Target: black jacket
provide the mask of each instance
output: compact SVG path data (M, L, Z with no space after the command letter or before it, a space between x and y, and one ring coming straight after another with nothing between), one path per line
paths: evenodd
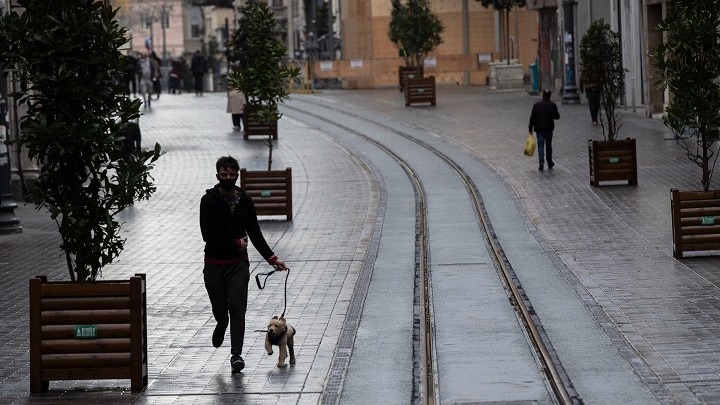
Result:
M191 70L194 75L202 75L206 73L208 69L206 60L204 56L200 53L196 53L193 57L191 61Z
M247 235L254 246L266 261L274 255L264 238L259 226L254 205L251 198L240 188L236 187L241 196L239 204L232 213L219 190L219 184L213 188L206 190L206 194L202 197L200 205L200 226L205 246L205 257L216 259L233 259L246 257L247 252L238 250L238 240Z
M550 100L541 100L534 104L530 118L529 127L529 133L540 131L553 131L555 126L553 121L560 118L559 112L556 104Z

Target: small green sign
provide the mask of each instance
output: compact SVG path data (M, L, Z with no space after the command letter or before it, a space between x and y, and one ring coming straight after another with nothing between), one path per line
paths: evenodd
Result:
M423 88L419 88L418 91L420 93L424 93L425 89Z
M715 223L715 217L711 216L706 216L708 217L701 217L701 225L714 225Z
M620 159L619 157L610 157L609 160L610 163L619 163Z
M269 190L261 190L261 197L270 197L271 195L271 191Z
M74 325L74 338L79 339L97 339L97 325Z

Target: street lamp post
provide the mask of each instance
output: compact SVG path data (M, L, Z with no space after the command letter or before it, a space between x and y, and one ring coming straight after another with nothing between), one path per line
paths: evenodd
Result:
M578 3L574 0L562 0L564 25L563 40L566 59L565 70L564 90L561 102L564 104L580 104L580 99L577 90L575 66L575 40L574 17L575 5Z
M0 79L0 234L19 233L24 229L19 225L21 221L15 216L14 209L18 207L13 198L11 178L11 171L9 145L6 133L9 126L7 119L8 106L7 99L7 81L3 75ZM4 70L0 68L0 73Z
M162 52L163 56L162 58L163 66L168 66L168 62L166 44L166 30L169 25L169 13L166 8L166 4L163 3L161 11L161 16L162 38L162 48L163 48Z

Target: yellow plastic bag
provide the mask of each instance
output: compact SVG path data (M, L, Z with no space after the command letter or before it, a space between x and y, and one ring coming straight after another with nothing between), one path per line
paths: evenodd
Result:
M536 148L536 143L535 138L532 133L529 133L525 143L524 149L524 153L526 156L531 157L534 155Z

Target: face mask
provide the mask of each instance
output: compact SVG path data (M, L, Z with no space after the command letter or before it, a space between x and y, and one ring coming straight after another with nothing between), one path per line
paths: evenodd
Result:
M219 182L220 186L224 191L229 192L233 190L236 183L237 179L220 179Z

